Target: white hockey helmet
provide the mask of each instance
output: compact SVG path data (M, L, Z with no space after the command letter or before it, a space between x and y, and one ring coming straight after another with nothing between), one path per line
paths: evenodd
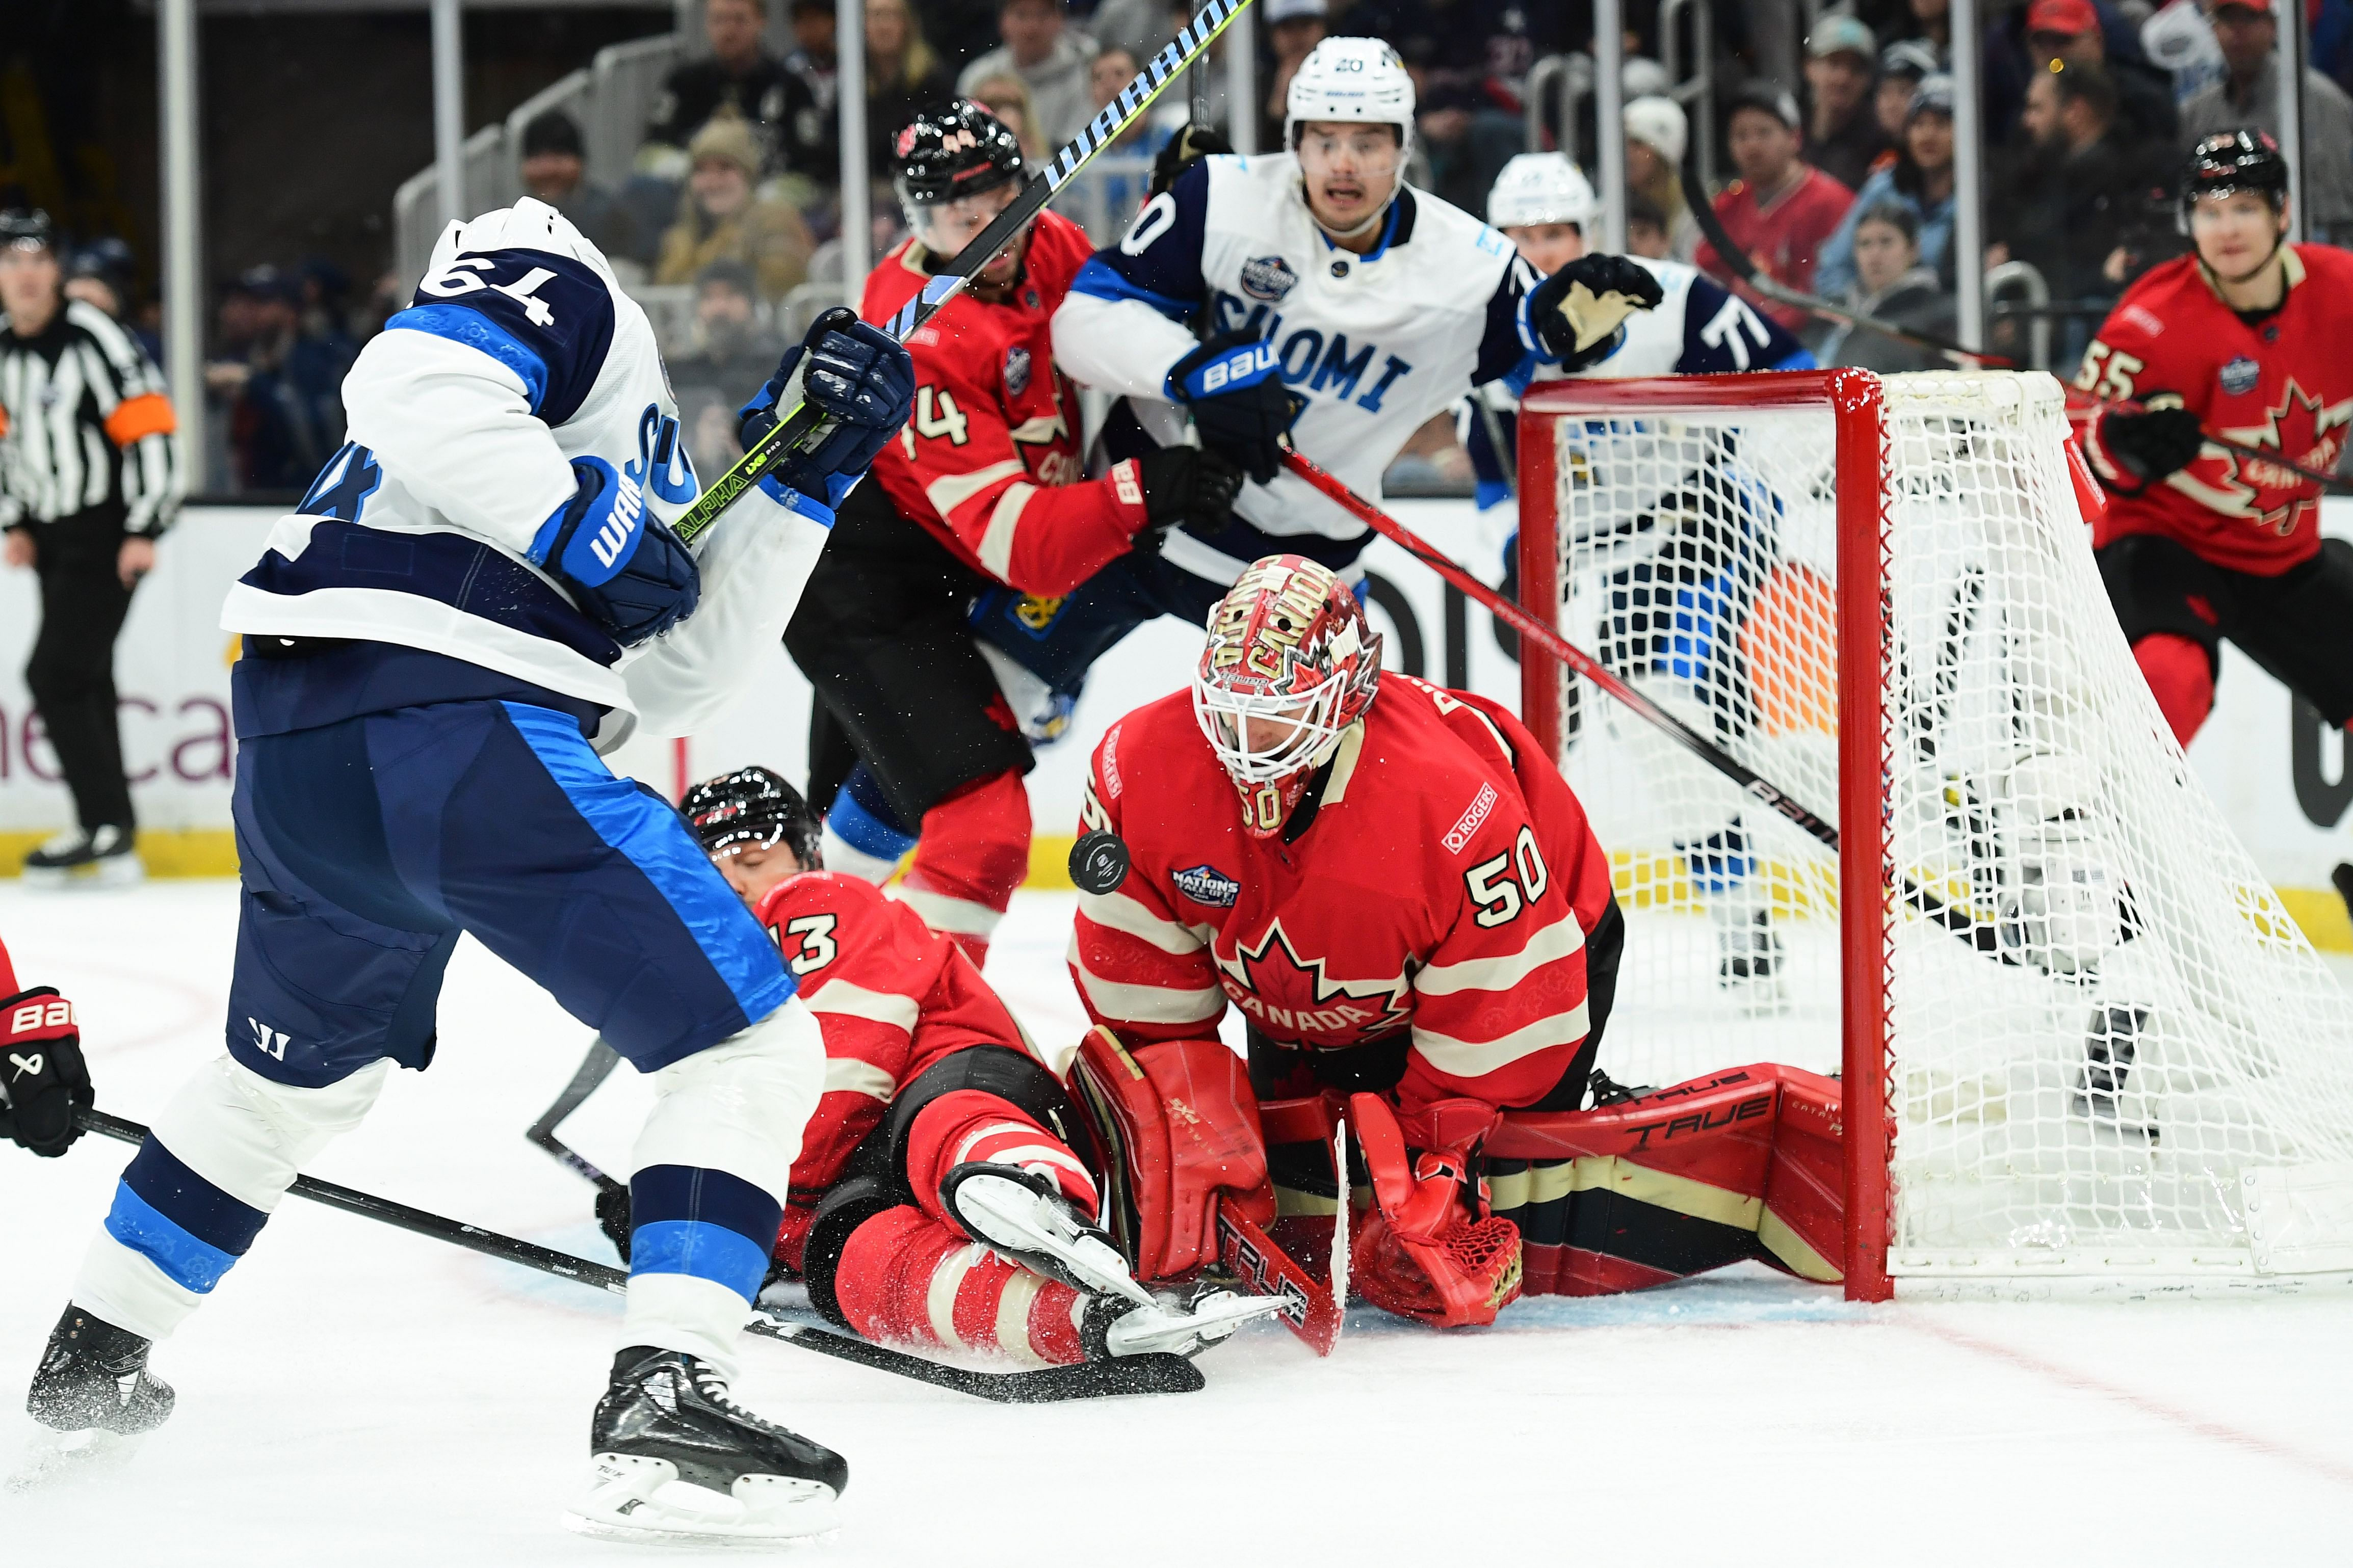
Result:
M1398 128L1401 152L1410 149L1415 116L1415 92L1412 79L1396 51L1387 43L1376 38L1333 37L1319 42L1297 68L1286 90L1285 148L1296 149L1299 127L1306 123L1331 121L1388 124Z
M1515 155L1503 167L1487 200L1487 222L1498 228L1566 223L1586 229L1600 216L1600 205L1588 179L1563 153L1525 153Z

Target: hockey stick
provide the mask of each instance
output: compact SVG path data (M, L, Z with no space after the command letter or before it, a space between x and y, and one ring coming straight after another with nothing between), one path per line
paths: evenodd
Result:
M1823 298L1789 288L1764 272L1736 243L1723 225L1691 164L1686 163L1680 172L1684 198L1704 237L1726 267L1761 295L1831 322L1865 329L1943 353L1957 364L2016 368L2015 362L2005 356L1970 350L1952 341L1845 308ZM2240 456L2255 458L2339 493L2353 493L2353 482L2300 465L2276 451L2237 441L2200 426L2205 442ZM2150 413L2143 405L2129 399L2098 401L2095 408L2130 413Z
M554 1131L599 1087L620 1061L617 1053L599 1036L592 1042L575 1075L539 1120L525 1131L526 1139L607 1193L625 1191L627 1184L612 1177L564 1143Z
M1285 448L1284 465L1376 531L1391 540L1535 644L1673 740L1695 758L1835 853L1841 843L1838 830L1781 789L1704 738L1560 636L1555 628L1484 584L1448 556L1356 494L1343 482L1295 450ZM2007 964L2041 967L2003 943L1998 924L1982 921L1899 872L1898 890L1905 902L1981 952Z
M1225 1202L1219 1203L1217 1218L1220 1260L1229 1271L1250 1287L1253 1294L1282 1297L1287 1302L1279 1314L1280 1321L1320 1356L1328 1356L1337 1343L1342 1325L1342 1305L1330 1287L1315 1279L1257 1225ZM1345 1237L1346 1220L1335 1218L1336 1236ZM1344 1175L1340 1199L1344 1215L1347 1196ZM1338 1276L1344 1291L1345 1273Z
M785 1322L756 1312L744 1326L746 1331L906 1378L995 1402L1042 1403L1132 1394L1193 1392L1204 1386L1201 1372L1182 1357L1163 1352L1010 1373L987 1373L954 1367L810 1325ZM628 1276L619 1269L316 1178L297 1174L290 1189L295 1195L470 1250L619 1295L627 1295ZM147 1126L94 1110L77 1111L76 1122L86 1130L137 1146L151 1135Z
M1045 207L1079 170L1138 121L1167 87L1208 57L1209 47L1250 0L1207 0L1198 13L1080 132L1029 178L1018 196L892 319L887 329L902 342L958 294ZM681 541L691 543L790 452L818 440L833 427L833 422L805 401L792 407L706 490L672 527Z

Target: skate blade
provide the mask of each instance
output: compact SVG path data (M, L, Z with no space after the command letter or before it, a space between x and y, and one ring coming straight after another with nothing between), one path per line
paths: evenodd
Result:
M1127 1273L1124 1260L1099 1240L1050 1221L1041 1224L1035 1195L1014 1184L986 1176L968 1181L957 1194L958 1216L985 1246L1043 1254L1061 1261L1087 1289L1127 1298L1147 1307L1155 1305L1151 1295Z
M731 1495L681 1480L669 1460L609 1455L596 1457L596 1479L586 1499L561 1517L565 1529L586 1537L637 1543L754 1548L791 1544L832 1532L839 1527L834 1491L820 1482L777 1476L748 1476L738 1479Z
M64 868L23 867L19 880L26 887L47 891L72 891L140 885L145 879L143 865L135 858L125 857Z
M65 1433L44 1428L27 1441L16 1468L0 1482L0 1491L12 1494L111 1475L125 1468L143 1443L146 1433L123 1436L100 1428Z

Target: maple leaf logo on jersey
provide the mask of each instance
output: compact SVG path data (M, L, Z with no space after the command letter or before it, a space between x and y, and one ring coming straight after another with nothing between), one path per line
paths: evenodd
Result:
M1278 916L1254 945L1238 944L1232 955L1211 950L1227 994L1261 1028L1366 1037L1387 1033L1410 1017L1406 974L1374 980L1334 980L1326 974L1324 958L1303 959Z
M2224 451L2217 458L2210 447L2207 457L2219 469L2217 485L2197 476L2197 468L2215 469L2203 462L2173 477L2177 486L2215 510L2284 536L2293 533L2305 509L2316 504L2315 485L2290 468L2241 452ZM2278 453L2306 468L2333 472L2345 448L2348 424L2353 424L2353 398L2329 407L2290 379L2278 406L2269 410L2263 423L2221 430L2223 437Z

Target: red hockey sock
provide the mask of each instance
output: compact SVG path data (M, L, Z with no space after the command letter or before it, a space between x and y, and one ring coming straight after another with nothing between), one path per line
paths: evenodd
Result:
M2178 742L2186 747L2202 725L2212 706L2215 677L2205 649L2194 640L2172 633L2157 633L2143 637L2133 644L2133 654Z
M997 1257L932 1215L902 1205L868 1219L848 1239L834 1278L835 1299L856 1331L871 1340L996 1352L1032 1363L1071 1364L1085 1359L1076 1322L1082 1303L1077 1290Z
M949 1220L938 1199L938 1185L951 1169L965 1163L995 1162L1030 1169L1051 1179L1082 1215L1092 1219L1098 1211L1098 1193L1091 1173L1063 1141L1004 1099L986 1091L967 1089L946 1093L924 1106L910 1129L905 1157L907 1178L926 1215Z
M1028 869L1031 814L1020 774L1009 771L969 784L923 814L918 847L897 893L934 930L955 940L976 965L985 960L988 942Z

